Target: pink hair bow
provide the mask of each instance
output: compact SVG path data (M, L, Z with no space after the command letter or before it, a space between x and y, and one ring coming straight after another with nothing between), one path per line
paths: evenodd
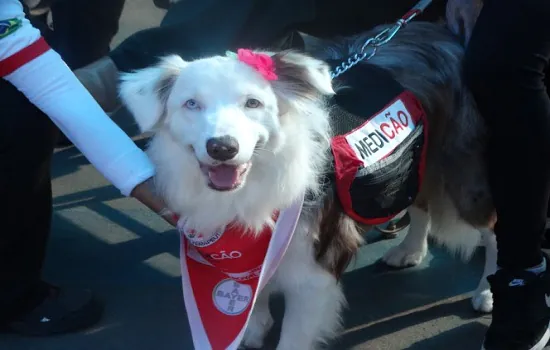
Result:
M248 65L254 69L262 75L265 79L269 81L279 79L275 72L275 66L273 60L269 55L261 53L255 53L251 50L247 49L238 49L237 54L231 52L227 52L227 56L236 56L238 60Z

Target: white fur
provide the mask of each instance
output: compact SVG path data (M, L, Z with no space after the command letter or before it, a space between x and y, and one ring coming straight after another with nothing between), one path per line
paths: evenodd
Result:
M432 238L438 243L444 246L453 254L458 256L464 261L468 261L471 257L480 243L481 237L481 232L463 220L460 216L455 206L448 195L443 190L440 196L434 196L430 202L428 211L431 219L431 229L429 233Z
M164 108L163 104L158 99L157 90L159 81L165 77L176 74L184 68L187 64L182 58L176 55L172 55L163 58L157 66L150 67L131 74L126 74L122 76L123 83L120 87L120 95L126 105L132 114L142 132L152 131L159 120Z
M340 312L346 305L345 297L339 284L333 276L321 267L312 259L304 258L313 256L313 248L309 232L314 228L304 219L300 222L292 242L282 262L272 280L262 293L282 293L285 297L285 315L283 321L280 341L277 350L290 350L315 349L317 344L335 336L341 326ZM272 324L268 304L264 302L255 307L252 316L252 321L258 321L251 324L245 336L244 345L260 349L263 344L257 340L264 338Z
M485 262L483 274L478 286L475 291L472 298L472 305L474 310L486 313L492 312L493 306L493 297L487 277L496 273L497 269L497 246L496 237L493 231L487 229L482 231L482 241L485 248Z
M294 88L285 89L285 81L268 82L248 66L232 58L216 56L186 63L176 55L163 60L159 65L123 76L120 94L142 130L155 132L147 152L157 167L156 188L172 210L186 218L188 227L207 233L236 220L257 232L266 225L272 225L271 216L275 210L285 208L306 191L319 192L319 176L325 165L330 133L329 120L321 98L315 99L301 98ZM336 279L315 261L313 244L318 228L317 215L302 215L294 238L282 263L270 282L260 294L244 339L246 346L261 347L266 333L273 323L268 307L269 293L284 293L286 308L278 350L308 350L336 334L340 323L340 310L345 303L344 296ZM238 155L228 162L234 164L252 162L243 186L235 191L221 192L208 188L206 177L199 168L199 163L216 164L208 155L205 149L208 138L229 135L238 140L240 147ZM331 80L326 66L321 62L305 56L291 53L284 58L287 63L295 64L305 70L309 85L314 87L319 95L332 93ZM165 97L165 105L159 95L159 82L171 78L173 86ZM263 108L248 109L243 105L249 97L261 100ZM190 110L183 107L188 99L195 99L202 108L198 110Z
M383 261L390 266L397 267L415 266L421 263L427 253L428 243L427 238L430 227L430 218L427 212L415 206L410 206L409 211L411 222L408 231L408 233L402 242L398 245L390 249L383 257Z

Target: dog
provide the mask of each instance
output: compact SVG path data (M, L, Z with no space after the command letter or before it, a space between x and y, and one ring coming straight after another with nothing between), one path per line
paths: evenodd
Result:
M346 304L339 277L364 241L360 224L344 213L333 188L326 185L326 173L330 166L330 140L334 136L328 99L336 93L326 58L344 59L363 45L365 39L388 26L381 26L363 35L343 40L336 45L324 46L320 52L301 53L292 51L269 52L279 79L267 82L252 68L232 58L217 55L188 62L177 56L164 57L158 65L122 75L119 94L142 131L153 133L147 152L156 166L155 189L175 213L186 217L186 225L205 232L211 232L236 220L250 230L251 238L273 223L273 212L287 207L303 194L307 195L292 241L278 269L259 295L243 340L243 347L260 348L273 322L268 305L270 294L283 293L286 306L278 350L313 349L335 337L342 326L341 313ZM410 207L411 223L409 233L402 243L387 253L384 260L392 266L417 265L426 254L428 233L466 259L471 256L483 233L489 247L494 244L490 227L494 213L483 167L484 129L472 97L463 84L460 73L463 48L447 29L437 24L412 23L405 27L368 62L392 73L400 83L420 99L430 124L426 170L423 184L414 204ZM489 288L482 280L473 300L477 309L488 309L491 302ZM495 268L489 254L485 274L491 274Z
M496 221L496 215L488 184L484 157L487 137L484 121L477 108L472 95L465 85L461 75L461 65L464 49L459 39L450 33L444 23L437 24L412 21L385 45L380 47L368 63L386 69L404 86L419 98L426 112L430 127L426 165L426 175L420 192L414 204L409 209L411 223L407 234L402 242L388 251L381 259L390 266L402 268L419 265L427 253L429 236L465 261L469 260L479 245L485 246L485 265L481 279L472 297L472 306L477 311L488 313L492 312L493 301L487 277L497 271L497 246L493 228ZM342 39L337 42L317 42L311 53L320 58L343 60L360 50L364 42L389 26L381 26L353 38Z

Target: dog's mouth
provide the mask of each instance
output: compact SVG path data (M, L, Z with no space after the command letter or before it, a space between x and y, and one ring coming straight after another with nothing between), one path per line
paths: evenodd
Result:
M207 178L209 187L217 191L230 191L235 190L241 187L245 181L246 175L251 165L251 161L240 165L221 164L212 166L203 164L200 165L201 169Z

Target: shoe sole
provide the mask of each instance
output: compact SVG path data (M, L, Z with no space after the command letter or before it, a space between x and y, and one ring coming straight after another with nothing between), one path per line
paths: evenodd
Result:
M27 325L24 323L15 322L8 325L10 332L19 334L25 336L43 337L71 333L86 329L91 327L99 322L104 310L103 306L97 299L92 299L88 304L74 313L65 315L63 319L53 324L45 324L41 327L36 327L36 325Z
M531 348L528 350L541 350L545 349L545 348L548 343L550 339L550 322L543 336L539 341L537 344L536 344ZM482 346L481 350L486 350L484 346Z

